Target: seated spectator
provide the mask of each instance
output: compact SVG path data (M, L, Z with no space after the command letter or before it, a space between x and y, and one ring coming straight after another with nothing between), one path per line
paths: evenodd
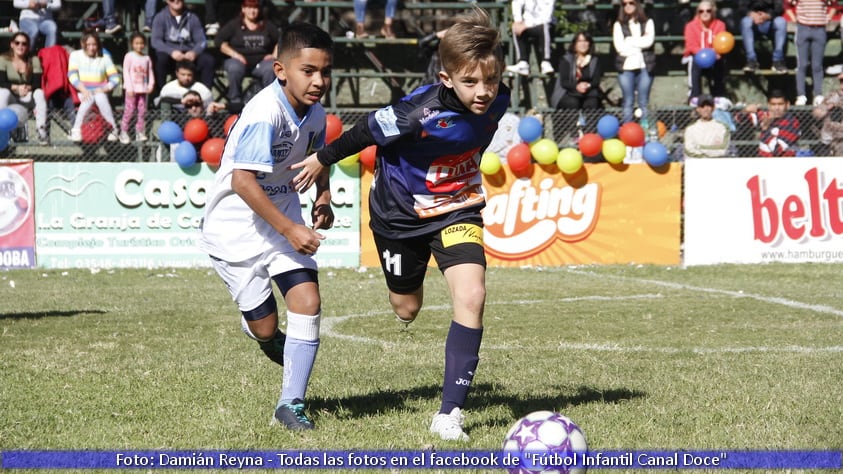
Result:
M156 99L156 105L163 103L171 104L176 111L186 111L186 101L185 96L189 91L193 91L198 94L202 102L204 108L209 115L225 108L226 105L213 101L212 91L200 82L195 81L192 62L179 62L176 67L176 79L167 83L162 87L159 95Z
M151 44L155 52L153 63L154 63L156 87L166 82L167 76L173 69L175 64L182 61L190 61L194 63L196 72L200 81L209 88L213 87L213 82L215 67L214 57L206 50L207 42L204 29L201 20L192 11L185 9L184 0L167 0L167 6L158 12L153 20L151 38Z
M839 157L843 155L843 120L841 120L841 111L843 111L843 73L839 73L837 77L840 86L832 92L828 93L820 103L814 107L812 113L815 118L822 121L822 127L820 131L820 139L823 144L830 146L830 155ZM832 112L837 109L837 117L832 117Z
M49 136L47 126L47 103L41 85L43 71L38 57L31 54L31 43L25 32L17 32L12 35L10 42L10 50L0 57L0 109L6 108L11 104L18 104L28 109L34 109L39 143L45 145L49 144Z
M37 51L37 43L39 34L44 34L44 47L49 47L57 44L58 27L53 17L53 12L61 9L61 0L14 0L13 3L15 8L21 9L19 20L19 27L30 39L32 51Z
M512 30L515 47L515 64L506 67L507 71L524 76L530 75L529 56L531 43L534 47L536 59L540 62L540 72L544 75L549 75L555 72L551 61L551 43L553 34L552 30L554 6L554 0L512 0L512 13L513 17Z
M713 48L713 42L716 35L727 30L724 22L716 18L716 7L713 0L702 0L697 7L697 13L686 25L684 31L685 48L683 54L683 62L687 62L689 66L690 97L699 97L702 93L702 77L709 78L711 95L718 97L725 97L725 77L726 71L725 60L720 54L716 54L716 59L713 66L704 69L694 62L694 55L704 48Z
M574 36L566 53L560 58L557 77L551 99L551 104L557 109L597 109L602 107L601 102L603 94L600 88L602 72L598 59L594 54L594 40L588 32L580 32Z
M277 55L277 46L280 36L278 28L271 22L262 20L259 0L243 0L239 16L225 24L216 37L221 53L227 56L223 64L228 81L227 101L232 111L239 111L242 107L242 82L247 72L259 81L262 88L276 79L273 65Z
M826 25L831 22L837 10L836 6L832 6L828 0L789 0L790 5L794 7L786 11L787 18L796 23L795 41L797 49L796 87L797 95L795 105L802 106L807 105L806 84L807 74L810 69L812 79L813 99L813 104L817 105L822 102L823 62L824 54L827 41Z
M366 14L367 0L354 0L353 4L356 23L355 37L360 38L364 38L369 36L365 27L365 18ZM381 35L388 39L392 39L396 37L392 28L397 6L397 0L386 0L384 19L384 23L380 31Z
M78 142L82 140L81 128L87 114L95 104L102 117L112 128L107 137L108 142L118 140L117 126L114 117L109 98L110 92L120 84L120 75L112 60L110 55L103 54L100 39L96 33L90 32L82 35L80 42L82 49L73 51L69 56L68 65L68 78L71 85L77 90L81 102L72 127L70 137L72 141Z
M760 128L758 157L795 157L798 150L798 140L801 135L799 119L789 112L789 102L782 90L774 89L769 93L767 110L760 110L761 104L750 104L745 107L743 114L739 114L738 118L749 122L752 126Z
M730 129L723 123L713 119L715 105L713 97L709 95L702 95L697 98L696 113L699 119L686 127L684 135L684 157L701 158L717 158L726 156L729 148L730 138Z
M746 60L745 72L754 73L760 68L754 44L757 35L763 35L771 39L773 43L772 60L772 68L774 72L781 74L788 73L785 61L785 49L787 37L786 21L782 14L781 0L752 0L748 13L741 21L741 33L745 50Z
M117 17L115 7L115 0L102 0L103 15L105 24L105 28L104 32L107 34L112 35L122 31L122 26L117 21Z

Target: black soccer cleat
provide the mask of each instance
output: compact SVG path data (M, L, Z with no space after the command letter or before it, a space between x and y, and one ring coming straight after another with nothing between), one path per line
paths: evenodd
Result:
M288 430L296 431L311 430L315 428L314 423L304 414L304 402L300 399L294 399L291 403L282 405L277 408L274 416L276 420L285 426Z

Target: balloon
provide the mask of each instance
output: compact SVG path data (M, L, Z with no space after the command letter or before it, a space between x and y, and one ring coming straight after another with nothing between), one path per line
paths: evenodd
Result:
M551 164L556 161L559 150L558 146L553 140L546 138L540 139L532 144L530 148L532 158L537 162L541 164Z
M197 154L194 145L190 142L185 140L177 144L174 151L174 157L179 166L183 168L189 167L195 164L197 159Z
M716 54L714 50L710 48L703 48L697 52L694 56L694 63L698 66L703 69L707 69L713 66L716 60Z
M714 37L713 42L713 48L715 52L721 55L727 54L733 49L735 42L734 36L729 31L724 31L719 33Z
M489 175L493 175L499 172L501 168L501 164L500 157L496 153L487 151L483 153L479 167L480 171L484 174Z
M643 149L643 157L647 163L654 167L658 167L664 165L668 160L668 152L666 147L662 143L655 141L651 141L646 144Z
M194 144L202 143L209 135L209 128L207 123L204 119L196 117L189 120L184 127L184 139Z
M8 147L10 139L10 132L8 131L0 130L0 151L3 151Z
M209 165L214 167L219 166L224 149L225 143L225 138L214 137L209 139L204 142L200 149L200 156L202 160Z
M596 156L601 153L602 149L603 139L598 133L588 133L581 136L578 143L579 149L584 156L591 157Z
M645 133L643 128L636 122L628 122L621 126L618 133L618 137L626 146L635 147L643 146L645 142Z
M617 164L621 163L624 159L626 154L626 145L619 139L613 138L604 141L602 145L602 153L605 160L610 163Z
M223 129L225 136L228 136L230 130L234 123L240 115L233 114L228 116L225 121L223 127Z
M349 167L355 165L359 162L361 154L362 153L358 152L342 159L337 164L343 167Z
M0 131L5 132L9 132L17 128L18 124L18 117L16 113L12 110L8 108L0 109Z
M359 160L364 166L364 167L370 171L373 171L375 167L377 149L377 145L370 145L360 152Z
M535 141L541 137L543 130L542 122L537 118L533 116L528 116L523 118L519 121L518 130L518 134L524 142L531 143Z
M667 131L667 127L665 123L663 121L659 120L658 122L657 120L657 129L659 139L663 138Z
M343 132L343 125L341 119L337 115L333 114L328 114L326 117L326 143L330 144L332 142L340 136Z
M618 118L612 115L605 115L598 121L597 128L597 132L603 139L607 139L614 138L617 136L620 124Z
M160 140L164 143L170 145L176 144L182 142L184 139L183 133L180 127L174 121L163 121L158 128L158 135Z
M519 174L524 173L529 170L531 162L531 155L529 146L525 143L519 143L512 147L507 154L507 162L510 168L514 173Z
M565 148L558 153L556 164L563 173L572 174L580 170L583 164L583 157L579 150L572 148Z

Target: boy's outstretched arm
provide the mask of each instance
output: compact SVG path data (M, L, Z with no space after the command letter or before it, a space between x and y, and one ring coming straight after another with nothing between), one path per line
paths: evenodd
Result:
M326 147L309 156L301 162L291 165L290 169L302 169L293 180L294 189L298 192L306 191L312 184L316 183L320 173L327 172L327 168L344 158L354 154L375 143L374 139L368 125L368 118L363 116L355 125Z

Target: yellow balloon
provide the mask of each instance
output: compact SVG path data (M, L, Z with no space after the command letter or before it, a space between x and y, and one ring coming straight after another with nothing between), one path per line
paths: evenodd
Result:
M496 153L487 151L483 153L479 167L480 171L484 174L489 175L493 175L497 173L501 168L501 162L500 158Z
M530 147L531 154L537 163L544 164L551 164L555 162L559 153L559 149L556 143L552 139L544 138L533 143Z
M337 163L341 166L349 166L356 165L359 160L360 154L359 152L342 159Z
M617 164L622 163L626 155L626 146L619 138L612 138L614 139L604 140L602 147L602 153L605 160L610 163Z
M579 150L572 148L566 148L558 152L556 163L561 171L567 174L573 174L580 170L583 164L583 157Z

